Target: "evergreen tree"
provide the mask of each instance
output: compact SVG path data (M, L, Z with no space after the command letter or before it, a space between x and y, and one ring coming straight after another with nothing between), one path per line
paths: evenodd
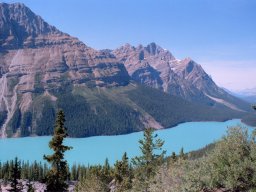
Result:
M172 152L171 157L171 159L174 163L177 159L177 157L175 152Z
M114 166L114 177L116 185L116 190L117 192L121 192L126 191L132 188L132 171L129 165L129 160L127 156L127 155L126 151L123 156L121 161L117 161Z
M254 128L252 135L254 140L256 140L256 129ZM255 110L256 110L256 104L251 107Z
M111 180L111 169L109 163L108 158L106 158L104 165L102 168L102 178L103 182L107 183L108 184Z
M78 169L76 164L73 164L71 168L71 180L77 180L78 178Z
M51 165L51 169L48 172L46 177L47 191L52 192L58 192L67 191L67 187L66 181L69 175L67 162L64 158L64 152L71 149L73 147L66 146L63 144L63 140L67 137L67 130L64 126L65 119L64 112L60 110L57 115L57 116L54 129L54 134L52 139L49 143L49 147L55 152L51 155L44 156L44 159L48 161Z
M136 190L142 190L146 192L150 191L149 190L149 185L152 180L155 176L157 172L158 168L163 162L164 155L166 151L162 151L162 147L164 143L161 139L157 138L157 136L152 128L149 128L144 131L144 136L143 140L139 140L140 148L142 155L138 157L133 158L133 163L135 167L136 171L135 176L135 180L137 184L138 189ZM156 155L156 150L160 150L159 151Z
M2 169L3 171L1 160L0 162L0 177L2 180L3 176Z
M11 189L9 191L13 192L17 192L21 191L21 189L19 185L18 179L20 179L21 175L21 169L20 164L21 164L17 157L16 157L14 161L13 166L11 168L11 180L10 178L11 185Z
M186 156L184 152L184 148L182 147L180 151L179 158L185 160L186 158Z

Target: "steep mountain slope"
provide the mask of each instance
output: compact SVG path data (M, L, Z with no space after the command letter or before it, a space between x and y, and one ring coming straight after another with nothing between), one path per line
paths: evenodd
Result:
M17 110L22 111L19 113L23 114L30 108L34 99L40 95L48 95L53 100L57 99L49 93L53 91L57 92L71 85L78 85L83 84L87 86L109 87L123 85L127 85L130 78L123 64L119 63L112 54L97 51L88 47L77 39L59 31L45 22L28 8L22 4L9 4L1 3L0 6L0 68L0 82L1 86L0 93L0 108L2 112L0 116L0 123L2 123L2 136L5 136L5 130L11 127L18 127L19 122L15 122L16 125L11 126L11 120L15 115Z
M108 50L98 51L87 46L76 38L70 36L60 31L48 24L40 17L36 15L28 8L22 4L17 3L13 4L0 3L0 119L0 137L13 137L35 135L52 135L55 112L60 108L65 110L69 135L73 137L81 137L97 135L123 134L141 130L146 127L163 128L187 121L222 120L244 116L243 104L236 109L218 103L222 103L212 100L221 99L218 95L214 95L211 91L218 88L212 81L203 95L207 99L208 105L185 101L183 98L193 101L201 94L200 89L201 83L190 76L196 75L198 79L209 78L202 70L197 71L193 69L201 67L194 64L185 64L187 74L171 54L152 44L145 48L139 48L148 50L139 55L139 63L127 63L128 59L136 61L137 51L134 52L134 57L127 51L127 56L122 58L118 51L112 52ZM177 70L186 77L195 83L183 81L178 73L174 73L171 67L165 68L167 59L177 63ZM139 82L158 89L154 89L137 84ZM172 96L163 92L171 93L171 89L176 96ZM146 62L140 62L147 57L151 59ZM162 58L162 63L158 63L160 54ZM129 50L135 48L128 46Z
M250 110L247 103L244 102L229 94L217 86L208 74L204 71L202 67L190 58L186 58L182 60L177 59L168 51L153 43L152 43L144 47L140 45L136 47L127 44L111 52L119 59L119 61L124 63L127 70L132 79L142 84L162 90L167 93L181 97L187 100L205 104L209 106L224 107L239 111L246 111Z

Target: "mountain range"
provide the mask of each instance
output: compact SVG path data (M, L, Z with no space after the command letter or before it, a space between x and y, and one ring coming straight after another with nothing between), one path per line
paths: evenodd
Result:
M65 110L67 131L71 137L85 137L95 135L110 135L130 133L136 131L142 130L146 127L153 127L157 129L166 128L187 121L222 121L233 118L243 118L249 122L252 116L252 111L249 104L219 88L201 66L189 58L178 60L168 51L153 42L146 46L140 45L136 47L128 44L114 50L96 50L86 45L78 39L60 31L47 23L23 4L19 3L10 4L0 3L0 117L1 137L14 137L38 135L38 136L52 134L56 110L61 109Z
M250 89L246 89L238 91L235 93L236 96L243 99L248 102L254 104L256 103L256 88L252 88Z

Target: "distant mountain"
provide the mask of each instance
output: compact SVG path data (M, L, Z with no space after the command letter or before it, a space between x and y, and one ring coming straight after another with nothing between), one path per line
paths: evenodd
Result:
M203 104L210 106L225 107L238 111L249 111L248 104L239 99L236 98L217 86L209 75L204 71L202 67L190 58L186 58L182 60L176 59L169 51L162 48L154 43L144 46L140 45L136 47L127 44L111 52L118 58L118 60L124 64L131 78L137 82L163 91L172 95L181 97L187 100Z
M250 96L255 96L256 94L256 86L255 88L240 90L242 91L237 91L236 93L241 95Z
M252 88L250 89L246 89L239 91L238 90L235 94L237 95L237 97L241 98L250 103L251 103L255 104L256 102L256 88Z
M14 137L36 135L52 135L55 112L60 108L64 109L67 121L68 132L71 137L83 137L95 135L109 135L129 133L141 130L146 127L165 128L187 121L226 120L232 118L241 118L248 114L249 105L230 95L216 86L210 77L203 71L202 67L190 59L178 61L168 52L153 43L146 47L141 46L137 48L127 45L114 51L108 50L98 51L87 46L76 38L72 37L50 25L24 5L19 3L12 4L0 3L0 117L1 137Z

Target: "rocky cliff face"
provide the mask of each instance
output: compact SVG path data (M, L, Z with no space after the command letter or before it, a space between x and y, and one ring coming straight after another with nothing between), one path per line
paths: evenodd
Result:
M76 83L82 83L89 81L97 85L118 85L127 84L129 77L122 63L117 62L113 55L106 52L100 52L88 47L77 39L59 31L54 27L48 24L40 17L36 15L28 8L22 4L3 4L0 4L0 30L1 56L0 60L1 64L0 75L11 76L17 76L21 79L25 79L27 83L19 83L23 85L22 92L32 91L35 89L34 82L35 78L43 83L43 89L49 89L49 84L54 83L58 86L58 82L64 81L66 79Z
M142 84L162 90L172 95L178 96L190 101L202 103L211 106L220 105L240 111L247 110L246 104L232 96L217 86L208 74L204 71L202 67L190 58L186 58L182 60L176 59L169 51L162 48L154 43L144 46L140 45L136 47L127 44L111 52L118 58L119 62L123 62L128 72L132 79Z
M35 135L48 135L52 133L55 113L61 107L67 115L68 132L71 136L80 137L95 135L104 135L128 133L140 130L146 127L162 128L174 125L181 122L196 120L224 120L235 117L240 117L242 111L247 109L245 105L216 86L212 80L204 71L201 66L190 59L178 60L169 52L152 43L145 47L141 46L135 47L128 44L114 51L109 50L97 51L87 46L76 38L62 32L47 23L28 8L22 4L17 3L13 4L0 3L0 133L0 137L13 137ZM155 88L154 90L139 86L133 81ZM194 104L183 100L195 101L206 104L205 106ZM219 112L218 106L224 106ZM199 113L194 114L195 107ZM169 96L174 95L179 97Z
M22 4L18 3L13 4L9 4L1 3L0 6L0 33L1 45L0 45L2 49L12 49L33 47L38 46L42 43L42 39L36 38L37 36L54 35L58 36L65 35L54 27L48 24L39 16L35 15L32 11Z
M107 52L97 51L87 46L77 39L59 31L54 27L48 24L40 17L36 15L28 8L22 4L10 4L0 3L0 10L0 82L1 86L0 91L0 108L7 116L7 120L3 120L5 115L0 116L0 123L4 122L2 130L6 129L18 107L23 113L29 108L32 102L34 93L41 94L49 94L50 91L56 91L68 85L83 85L93 87L110 87L124 85L128 84L130 78L123 64L117 61L113 55Z

